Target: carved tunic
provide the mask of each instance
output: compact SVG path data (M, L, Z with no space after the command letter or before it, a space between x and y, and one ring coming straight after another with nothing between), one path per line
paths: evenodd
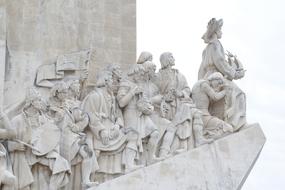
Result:
M203 52L202 59L203 57L202 62L200 67L198 75L198 79L206 78L207 77L211 74L215 72L219 72L221 73L227 78L231 80L234 79L235 75L235 69L232 67L226 62L224 49L222 45L219 40L212 40L207 46Z
M198 109L202 111L202 119L205 127L205 131L208 135L209 137L214 138L219 138L225 132L227 127L231 129L231 126L222 120L216 117L211 115L209 112L209 108L210 104L219 100L224 97L218 92L215 92L213 88L210 86L208 81L204 80L200 80L193 86L192 93L192 97Z
M124 125L121 111L118 107L117 103L113 94L108 93L107 91L100 88L97 88L93 91L83 100L82 105L83 110L89 114L90 120L90 126L92 133L93 139L92 137L93 142L92 147L96 150L101 152L98 158L99 168L99 172L110 173L108 174L122 173L121 163L122 163L121 157L121 153L125 145L126 141L126 137L120 129L118 137L111 137L111 133L112 133L116 124L122 127ZM103 144L100 134L103 130L107 130L110 135L109 139L108 144Z
M226 99L224 99L212 106L210 108L212 115L215 115L221 119L224 120L234 126L234 129L237 130L245 124L246 124L246 98L244 92L232 81L235 77L236 71L234 67L230 66L228 62L225 59L225 54L222 45L219 40L213 40L208 44L203 53L203 59L199 69L198 78L199 79L207 78L211 74L215 72L220 72L226 79L226 84L232 88L232 92L226 95Z
M167 70L161 69L158 74L157 79L157 83L160 90L160 94L164 95L164 96L168 94L172 90L178 91L182 93L182 97L174 97L172 102L165 102L168 104L169 110L165 118L171 121L176 128L178 126L176 134L181 138L185 139L191 136L192 132L192 102L190 98L190 89L186 80L186 79L178 70L174 69ZM189 125L182 125L185 121L190 121Z
M53 176L59 177L54 182L59 186L63 186L67 184L69 179L70 169L68 162L64 158L59 155L59 151L58 147L52 148L54 143L55 144L59 145L59 141L54 142L52 141L46 141L43 139L43 143L39 143L37 147L42 147L42 150L47 151L47 153L43 155L35 155L32 150L28 148L26 152L16 151L11 153L11 158L13 165L13 170L18 179L18 188L20 189L29 187L33 190L39 189L44 187L44 184L42 184L37 180L41 180L46 181L46 188L48 187L51 176L47 175L44 180L42 177L39 177L41 174L40 170L47 170L43 168L45 167L49 168ZM40 138L46 138L39 134L35 134L34 127L39 127L44 126L39 122L40 116L29 119L23 114L21 114L12 119L12 126L16 129L17 133L17 139L22 141L26 143L31 143L33 138L35 143L42 142ZM32 171L30 168L35 165L44 167L40 169ZM46 131L46 136L50 135L47 130ZM53 144L50 147L49 144Z
M154 131L158 129L151 119L149 115L147 115L143 114L140 110L138 110L137 104L141 97L138 95L130 94L130 89L137 84L127 80L125 80L121 82L117 97L119 102L120 102L122 98L126 96L130 96L130 98L127 104L128 105L122 106L123 110L123 114L125 123L125 128L128 130L132 130L136 131L139 135L141 140L142 139L146 137L152 133Z

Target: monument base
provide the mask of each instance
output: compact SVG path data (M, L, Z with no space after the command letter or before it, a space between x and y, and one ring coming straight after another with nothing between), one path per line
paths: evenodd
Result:
M262 149L266 139L259 124L253 124L237 133L228 136L218 140L208 145L204 145L200 147L139 170L133 172L110 181L101 184L95 188L91 188L88 190L173 190L229 190L237 190L241 188L255 163Z

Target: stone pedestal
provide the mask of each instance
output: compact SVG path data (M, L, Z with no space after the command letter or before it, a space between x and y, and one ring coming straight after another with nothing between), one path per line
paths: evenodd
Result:
M205 145L187 152L183 154L173 157L161 162L128 174L102 184L99 187L88 190L108 190L112 189L121 190L207 190L237 190L241 188L255 163L261 151L266 140L264 135L259 125L257 124L253 124L237 133L228 136L218 140L209 145Z

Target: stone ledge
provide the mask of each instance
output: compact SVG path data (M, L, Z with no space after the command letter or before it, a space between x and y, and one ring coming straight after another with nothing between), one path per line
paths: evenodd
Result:
M241 131L218 140L209 145L205 145L155 164L106 182L95 188L91 188L88 190L162 190L236 190L241 188L257 159L262 149L266 139L259 124L254 124Z

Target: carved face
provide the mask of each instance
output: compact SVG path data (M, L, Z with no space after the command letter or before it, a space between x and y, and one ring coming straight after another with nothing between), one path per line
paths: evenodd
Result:
M223 80L219 79L215 79L210 81L210 85L217 91L218 91L222 88L223 84Z
M165 56L167 56L165 60L162 62L164 62L163 65L164 68L169 67L171 67L175 65L175 60L172 54L170 53Z
M113 80L111 76L109 78L108 76L105 80L105 83L107 87L108 88L112 90L113 90L114 86L113 84Z
M79 95L80 91L80 82L77 80L73 82L70 86L70 88L74 94L75 95L77 95L75 96Z
M220 27L216 32L217 38L220 39L222 38L222 32Z
M149 100L145 99L142 99L137 102L137 106L138 110L147 115L153 114L152 113L154 109L153 105L152 104Z
M169 55L168 59L170 66L174 66L175 64L175 60L172 54L170 55Z
M134 74L133 79L134 77L135 82L140 82L144 80L145 78L145 73L141 70L142 71L138 71L138 72Z
M57 92L57 98L60 100L65 100L68 96L68 90L66 89L61 89L61 90Z
M122 70L121 72L120 68L117 68L113 70L113 80L119 80L122 76Z

